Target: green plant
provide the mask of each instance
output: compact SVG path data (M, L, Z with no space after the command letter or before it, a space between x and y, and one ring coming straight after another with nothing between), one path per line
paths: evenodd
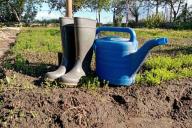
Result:
M192 68L184 68L178 71L178 72L180 75L180 77L192 77Z
M94 90L98 88L99 86L100 88L100 82L97 76L96 78L94 75L88 75L90 76L82 77L79 83L79 87L87 88L88 89L93 89Z
M145 26L148 28L157 28L161 26L161 24L165 22L165 18L164 18L163 14L152 14L152 15L148 17L145 21Z
M150 69L154 69L161 68L167 69L169 70L176 69L182 66L182 62L172 58L168 56L158 56L156 57L154 59L154 57L147 60L145 64L145 67L150 70Z
M52 81L48 79L44 79L44 80L41 84L41 86L51 88L59 88L57 87L62 88L64 88L66 86L61 83L57 81Z
M173 57L167 56L158 56L150 57L145 63L142 70L140 71L144 71L138 74L136 78L136 82L140 84L145 83L151 85L157 85L164 81L181 78L184 77L192 77L192 55L186 55L180 54L178 55Z
M166 70L168 69L161 68L157 68L159 69L153 69L150 71L146 71L142 74L139 74L139 76L137 76L137 83L145 83L149 85L155 85L159 84L163 81L171 80L171 79L175 78L176 74L174 72L170 71Z
M12 51L15 53L19 53L31 51L36 52L57 52L61 51L60 40L60 33L58 29L59 28L25 28L19 35L17 41L16 40L16 44L12 49Z
M1 107L2 105L3 107L4 102L2 97L0 95L0 109Z

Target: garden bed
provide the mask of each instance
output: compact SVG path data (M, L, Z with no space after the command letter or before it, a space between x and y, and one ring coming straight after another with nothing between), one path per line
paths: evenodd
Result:
M143 42L149 39L160 36L166 36L170 39L170 44L166 46L155 48L150 55L148 60L139 72L136 85L130 87L112 88L105 85L101 87L94 75L86 78L84 83L75 88L69 88L56 82L43 81L42 77L48 71L56 69L58 64L57 53L61 51L60 42L60 31L56 28L24 28L18 37L16 45L11 48L10 52L3 60L1 66L0 83L0 127L56 127L60 128L64 127L69 128L73 127L108 128L124 128L128 127L132 128L136 127L140 128L151 127L159 128L164 127L185 127L190 128L192 120L192 60L191 51L192 43L192 36L191 31L183 31L163 30L159 29L155 30L151 30L137 29L136 31L138 36L139 42ZM93 60L93 69L95 65ZM127 36L123 34L122 36Z

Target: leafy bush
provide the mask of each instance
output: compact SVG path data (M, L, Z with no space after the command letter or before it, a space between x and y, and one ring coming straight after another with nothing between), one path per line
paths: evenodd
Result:
M165 19L162 14L152 14L152 15L148 17L145 21L145 26L149 28L156 28L160 27L162 23L165 23Z

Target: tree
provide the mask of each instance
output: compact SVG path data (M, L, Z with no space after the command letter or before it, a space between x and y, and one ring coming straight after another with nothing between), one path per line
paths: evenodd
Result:
M6 19L3 20L19 21L18 22L20 23L21 22L21 18L22 14L24 8L25 0L2 0L0 1L1 5L0 5L3 10L1 10L2 15L3 14L6 14L7 16L5 16L4 19L5 17ZM6 18L8 15L8 17L11 17L7 19L8 18Z
M22 20L28 24L31 24L29 23L33 22L33 19L34 21L36 14L37 16L37 12L38 8L36 4L40 4L39 3L35 3L38 1L34 2L34 0L26 0L24 11L24 16L23 14Z
M138 23L140 12L141 7L143 7L143 0L133 0L131 1L130 2L130 8L129 8L132 15L133 16L135 17L135 22Z
M125 12L129 11L126 9L128 8L126 2L128 1L124 0L120 0L116 1L118 0L113 0L111 6L113 13L113 23L116 27L117 26L121 23L125 13Z
M31 15L31 19L33 15L33 19L34 18L37 12L37 6L35 5L40 4L44 1L42 0L0 0L0 21L4 22L7 21L12 21L16 22L14 21L21 23L23 17L21 16L24 14L28 14L28 16ZM27 17L25 16L24 16L25 18Z
M150 15L151 10L153 7L153 5L151 0L143 0L144 5L144 9L145 7L147 11L147 19Z
M61 12L61 13L65 12L66 4L66 0L47 0L44 2L48 3L49 6L51 10L49 11L56 10ZM73 12L77 12L79 10L83 7L85 6L85 4L86 0L73 0Z
M173 14L173 21L175 21L177 17L177 14L178 16L180 9L181 11L182 6L185 2L185 0L166 0L166 2L170 5L171 9L171 11ZM172 14L171 13L171 15L172 15Z
M184 23L188 22L192 22L192 12L190 10L190 6L189 8L187 3L186 2L182 10L181 14L178 15L177 20L180 22L186 22Z
M96 17L98 23L100 23L101 19L101 12L102 10L109 11L110 7L110 4L111 0L87 0L86 3L86 7L90 8L93 12L94 10L98 16L98 20L97 17L97 16Z
M159 8L161 5L165 0L151 0L151 3L154 7L155 5L156 11L156 16L159 12Z

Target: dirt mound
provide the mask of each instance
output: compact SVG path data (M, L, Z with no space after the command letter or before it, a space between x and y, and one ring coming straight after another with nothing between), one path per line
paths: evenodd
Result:
M188 119L192 120L192 87L188 88L185 88L182 93L180 99L176 99L174 100L173 109L172 113L173 119L179 120L183 120Z
M82 128L86 127L91 128L144 128L150 128L154 127L156 128L185 127L190 128L192 120L192 78L183 79L183 80L167 82L158 87L144 87L134 86L126 88L102 88L94 91L78 88L52 89L42 88L38 88L31 90L24 90L18 89L4 90L0 95L0 127L40 127L63 128Z

